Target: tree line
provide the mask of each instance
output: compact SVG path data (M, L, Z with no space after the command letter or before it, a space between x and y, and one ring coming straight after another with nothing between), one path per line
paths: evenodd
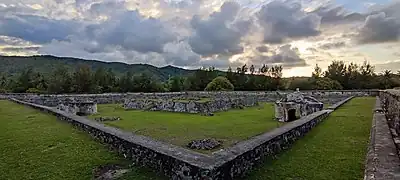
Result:
M256 69L254 65L248 66L244 65L235 69L229 68L227 72L218 71L213 67L199 69L187 77L174 76L169 78L167 82L162 82L151 75L146 73L141 73L127 72L122 75L117 75L110 69L99 68L93 71L87 66L81 64L75 69L69 69L62 66L58 67L49 74L44 74L35 71L32 67L28 67L16 76L9 76L6 74L0 74L0 92L29 93L100 93L123 92L168 92L191 91L201 91L206 90L210 91L223 90L252 91L268 91L294 89L308 90L317 89L323 90L346 89L386 89L396 87L400 85L400 76L389 71L386 71L380 74L375 73L373 66L366 62L360 65L352 63L346 64L342 61L333 61L324 73L317 64L311 77L302 77L282 78L282 66L270 66L264 65Z

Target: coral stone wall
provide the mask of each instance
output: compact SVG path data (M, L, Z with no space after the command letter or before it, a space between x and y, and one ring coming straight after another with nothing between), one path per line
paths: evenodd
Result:
M331 110L324 110L312 114L273 130L239 143L231 147L216 152L209 156L176 146L157 141L151 138L133 134L86 119L85 117L81 117L58 110L58 109L13 99L15 102L29 106L57 116L61 120L66 121L78 128L86 132L99 141L106 143L112 147L123 156L132 160L135 164L145 166L168 176L172 179L222 180L238 178L244 176L258 164L262 162L267 157L271 157L284 150L290 148L291 144L308 132L333 111ZM337 103L336 108L351 98L349 98Z
M381 92L381 99L377 98L372 121L372 125L370 133L370 142L368 148L368 152L366 158L365 170L364 175L364 180L393 180L400 179L400 160L398 154L398 150L395 143L397 140L393 138L392 132L391 132L383 109L382 108L380 100L386 101L390 101L389 99L390 95L385 92Z
M383 109L385 112L389 126L396 134L400 134L400 91L398 90L388 90L384 91L381 91L379 96L381 101L381 105Z
M197 113L207 113L221 111L225 111L229 109L254 106L258 105L257 99L249 97L247 98L234 98L214 99L202 102L200 101L195 101L191 100L187 101L179 101L163 99L130 99L125 101L124 106L125 109L135 109L155 111L167 111L174 112Z
M72 98L83 101L92 101L98 104L109 104L114 103L123 104L126 99L179 99L208 98L220 99L229 98L257 98L259 102L274 102L281 98L275 91L259 92L234 91L232 92L185 92L163 93L144 93L100 94L72 94L54 95L18 94L0 94L0 99L6 99L13 98L37 104L54 107ZM316 90L314 91L301 91L302 94L312 96L325 104L334 104L351 96L378 96L378 90L348 90L336 91ZM286 94L293 91L282 91L281 94Z
M67 103L59 104L57 107L57 109L73 114L90 115L97 113L97 104L95 103L88 103L90 102L81 103L75 102L77 103Z

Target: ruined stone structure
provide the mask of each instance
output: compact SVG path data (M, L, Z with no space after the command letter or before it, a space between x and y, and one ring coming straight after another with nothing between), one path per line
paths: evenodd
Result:
M323 103L310 96L306 96L302 95L297 89L297 91L286 95L286 96L275 102L275 118L279 121L283 122L287 122L295 120L301 117L306 116L315 112L323 110Z
M84 102L81 102L72 100L70 101L66 101L62 103L57 106L57 109L73 114L83 116L91 115L97 113L97 104L93 102L88 101Z
M305 116L300 119L268 132L238 143L231 147L219 150L210 155L203 154L187 149L158 141L151 138L134 134L90 120L84 117L77 116L71 113L54 108L22 101L15 99L10 99L15 102L29 106L54 115L59 119L67 122L91 135L91 136L108 145L125 157L132 160L136 165L145 166L166 175L172 179L213 179L217 180L228 179L235 179L239 177L243 177L256 166L261 163L267 158L275 155L288 148L298 139L303 136L319 123L325 119L333 110L324 110ZM351 97L343 100L334 105L335 109L352 98Z
M121 93L99 94L70 94L66 95L32 94L20 93L0 94L0 99L6 99L13 98L33 103L51 107L55 107L71 98L78 99L82 101L91 101L100 104L123 104L126 99L163 99L168 100L181 98L182 99L208 98L213 99L236 98L256 98L260 102L274 102L281 97L274 91L262 91L256 92L236 91L231 92L182 92L160 93ZM341 101L351 96L378 96L378 90L324 90L322 91L302 91L302 94L306 96L310 96L314 97L325 104L329 104L331 105ZM286 94L291 93L288 91L282 91L281 94Z
M194 113L198 113L207 114L220 111L225 111L234 108L238 108L249 107L258 105L258 102L256 98L246 97L248 98L231 98L227 97L222 99L213 99L205 101L188 100L188 101L177 100L159 99L129 99L125 101L124 105L123 105L125 109L134 109L154 111L166 111L173 112Z

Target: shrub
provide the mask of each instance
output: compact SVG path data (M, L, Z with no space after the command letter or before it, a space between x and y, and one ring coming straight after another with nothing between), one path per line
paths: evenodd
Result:
M43 92L38 89L34 88L28 88L30 89L26 90L26 93L34 93L39 94Z
M205 91L233 91L234 89L234 87L232 83L225 77L219 76L214 79L206 86Z
M9 92L5 89L0 88L0 93L7 93Z

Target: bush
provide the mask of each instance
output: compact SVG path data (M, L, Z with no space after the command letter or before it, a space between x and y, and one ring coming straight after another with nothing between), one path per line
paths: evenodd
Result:
M26 90L26 93L34 93L39 94L43 92L38 89L34 88L28 88L30 89Z
M219 76L214 79L206 86L205 91L233 91L234 89L234 87L232 83L225 77Z
M0 88L0 93L7 93L9 92L5 89Z

